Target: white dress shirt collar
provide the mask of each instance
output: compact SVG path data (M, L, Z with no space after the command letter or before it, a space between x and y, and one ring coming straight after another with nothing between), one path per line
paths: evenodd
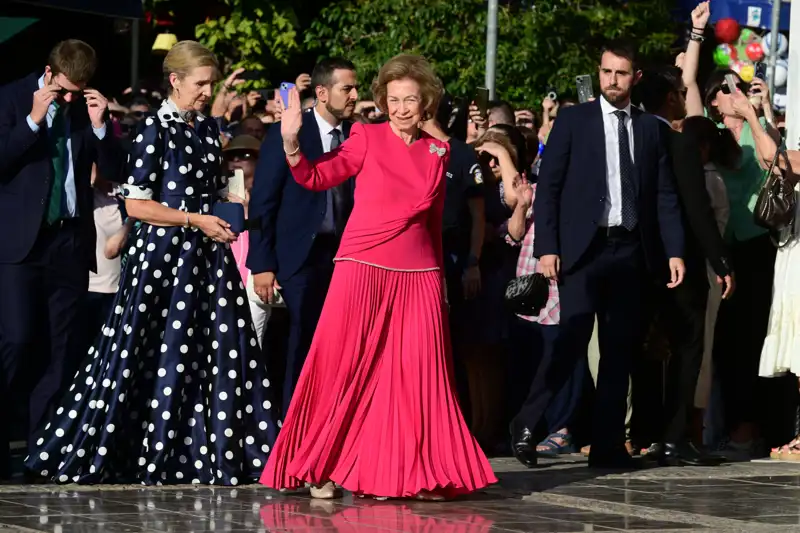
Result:
M338 131L343 132L342 124L341 123L337 126L331 125L314 107L313 113L318 125L319 130L321 136L326 137L330 137L330 133L335 129L340 130Z
M613 114L618 111L624 111L630 118L631 114L631 104L629 100L628 104L624 108L620 109L614 106L607 101L602 95L599 100L600 100L600 104L603 114Z

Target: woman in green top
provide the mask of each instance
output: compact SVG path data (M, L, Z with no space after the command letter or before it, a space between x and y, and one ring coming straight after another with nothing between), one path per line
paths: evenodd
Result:
M737 293L732 299L722 302L717 322L714 363L721 387L728 436L720 444L718 453L731 460L747 460L757 454L758 429L756 423L759 407L757 390L760 354L767 331L771 302L774 267L776 250L767 231L755 224L753 210L770 160L766 160L775 150L775 140L780 138L772 124L772 111L766 84L761 80L755 80L748 86L732 71L724 70L713 73L706 86L704 102L709 116L722 128L728 129L742 148L741 160L736 170L720 169L730 202L730 214L725 233L726 240L730 243L732 259L736 274ZM724 79L729 73L737 78L737 90L732 92ZM759 104L763 111L763 118L753 103Z

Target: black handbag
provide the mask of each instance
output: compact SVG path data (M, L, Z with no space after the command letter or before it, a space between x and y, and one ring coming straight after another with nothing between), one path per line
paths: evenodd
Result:
M783 171L778 166L778 173L774 173L779 157L787 157L782 145L776 152L758 196L754 210L754 216L756 224L773 232L781 232L792 227L795 216L796 202L797 202L793 185L785 176Z
M537 316L545 306L549 297L550 284L548 279L541 273L536 273L518 277L510 281L506 287L504 300L508 310L515 314L526 316Z

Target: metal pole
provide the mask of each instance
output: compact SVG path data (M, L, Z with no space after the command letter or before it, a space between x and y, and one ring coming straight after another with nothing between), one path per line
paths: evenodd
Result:
M138 18L132 20L131 29L131 59L130 72L131 82L130 87L135 88L139 80L139 58L140 36L140 21Z
M488 0L487 27L486 50L486 62L485 83L488 90L490 99L496 99L496 64L497 42L497 24L498 0Z
M791 150L800 149L800 6L793 6L798 9L791 9L789 41L789 71L788 76L786 118L786 147Z
M782 0L772 0L771 34L770 51L768 66L768 85L770 96L774 99L774 92L775 86L774 82L778 50L779 33L780 23L780 15Z

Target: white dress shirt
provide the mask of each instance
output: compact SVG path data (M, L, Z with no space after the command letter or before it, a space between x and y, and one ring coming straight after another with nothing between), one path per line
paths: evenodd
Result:
M618 124L619 120L614 113L621 110L609 104L602 95L599 100L603 117L605 139L607 192L604 213L599 226L608 227L613 227L622 225L622 203L621 176L619 156L619 141ZM630 102L623 110L627 116L626 121L631 157L634 163L634 142L631 115L631 107Z
M341 141L344 142L344 135L341 123L334 127L321 116L316 109L312 110L319 129L324 154L331 151L332 136L331 132L335 129L340 132ZM326 193L326 199L327 203L326 212L319 232L327 234L335 234L335 227L333 197L330 189Z

